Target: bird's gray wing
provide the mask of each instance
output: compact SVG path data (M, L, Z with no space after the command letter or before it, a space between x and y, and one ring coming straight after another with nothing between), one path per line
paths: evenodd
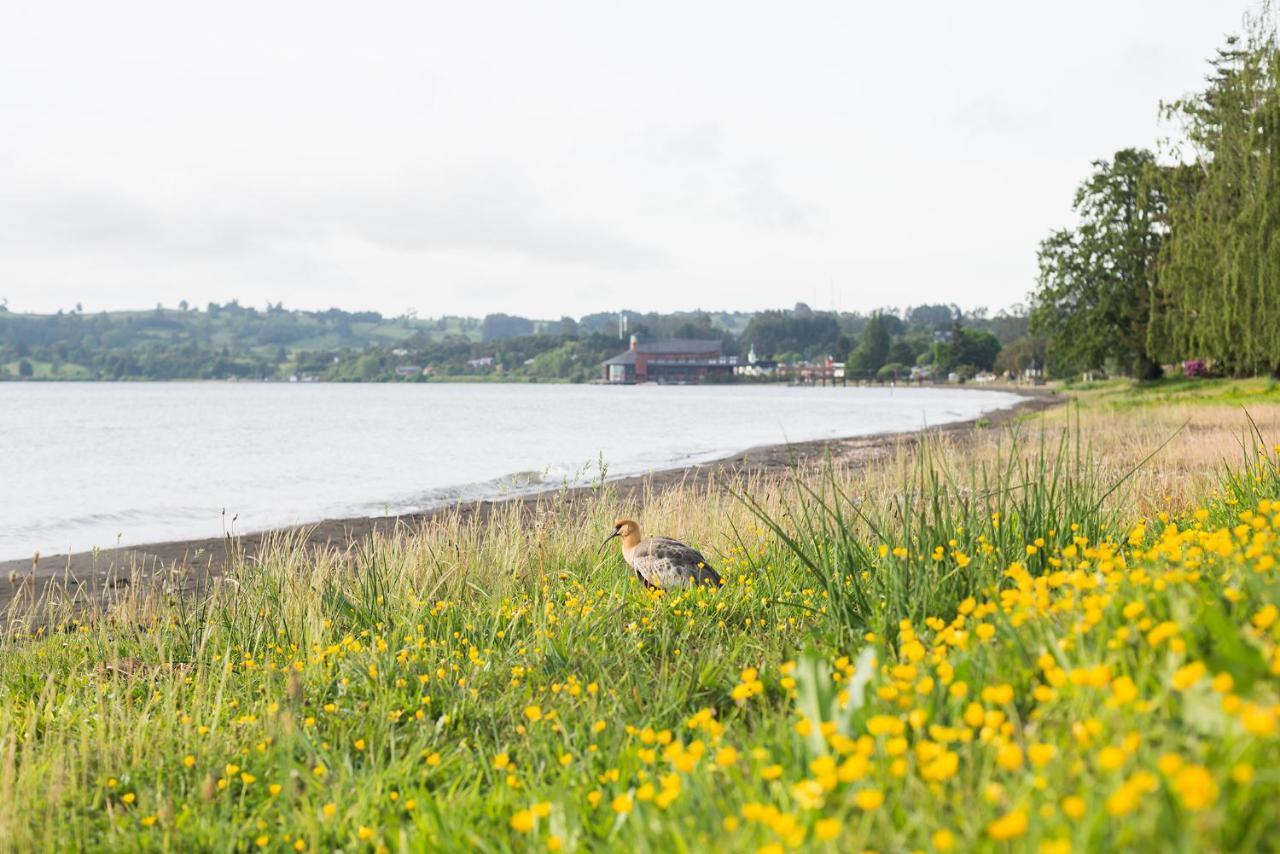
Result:
M664 588L679 586L687 582L720 584L719 576L700 552L684 543L667 537L653 537L640 542L634 553L637 569L643 573L651 584Z

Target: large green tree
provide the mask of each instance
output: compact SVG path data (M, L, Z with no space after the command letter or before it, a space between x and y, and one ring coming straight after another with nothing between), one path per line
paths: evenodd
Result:
M859 345L850 355L848 361L856 376L872 376L886 363L892 342L890 316L882 312L875 312L868 320L861 334Z
M1147 332L1156 259L1161 244L1160 225L1164 215L1164 202L1153 153L1145 150L1123 149L1111 159L1094 161L1094 172L1077 190L1073 205L1079 221L1077 228L1056 231L1043 241L1038 252L1040 272L1033 299L1031 330L1047 339L1049 360L1057 372L1114 366L1145 379L1158 377L1162 369L1149 352Z
M1244 37L1231 39L1211 62L1212 71L1204 91L1164 106L1166 116L1182 124L1183 136L1170 152L1179 163L1165 172L1168 238L1163 248L1150 341L1167 358L1204 358L1220 370L1238 375L1266 371L1280 376L1280 51L1270 10L1264 6L1262 13L1248 21Z

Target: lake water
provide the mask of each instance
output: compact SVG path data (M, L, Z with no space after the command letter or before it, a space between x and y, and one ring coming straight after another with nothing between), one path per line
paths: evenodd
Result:
M319 520L420 510L463 498L491 497L597 478L601 459L610 478L676 467L763 445L914 429L967 419L1017 401L1011 393L935 389L800 388L781 386L634 386L399 384L384 385L179 383L138 384L0 383L0 559L160 541L220 536L228 525L239 533Z

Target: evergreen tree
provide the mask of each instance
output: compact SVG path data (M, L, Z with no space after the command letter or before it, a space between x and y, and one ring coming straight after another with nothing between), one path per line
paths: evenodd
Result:
M892 342L888 316L882 312L875 312L868 320L863 330L859 345L849 357L849 361L856 375L863 376L873 375L886 363Z
M1205 91L1164 106L1166 116L1183 124L1184 139L1170 151L1181 162L1164 173L1169 238L1163 248L1150 342L1166 358L1205 358L1225 372L1241 375L1266 370L1280 377L1280 79L1280 52L1270 8L1247 21L1245 37L1231 39L1211 62L1212 70Z

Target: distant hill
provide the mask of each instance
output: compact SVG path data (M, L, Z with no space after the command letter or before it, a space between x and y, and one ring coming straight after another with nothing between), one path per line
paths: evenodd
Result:
M610 312L548 321L498 313L482 317L385 317L375 312L289 310L278 304L261 309L231 304L87 314L78 310L47 315L17 313L0 306L0 379L312 379L342 381L417 380L428 378L587 380L597 377L599 362L623 348L632 333L646 340L677 338L720 338L726 354L744 355L753 348L761 358L848 358L871 319L883 346L862 349L859 363L869 375L887 363L936 362L947 355L933 348L961 323L993 338L982 352L991 354L1026 334L1026 315L1014 311L988 319L984 311L966 313L954 306L924 306L869 315L816 311L801 303L791 309L760 312ZM989 368L990 357L958 363Z

